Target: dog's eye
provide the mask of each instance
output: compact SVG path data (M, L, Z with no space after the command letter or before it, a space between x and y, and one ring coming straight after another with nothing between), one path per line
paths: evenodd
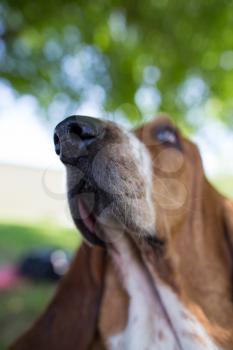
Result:
M169 126L164 126L162 127L156 128L154 132L154 136L158 141L162 143L166 143L172 145L177 146L180 144L178 135L175 129Z

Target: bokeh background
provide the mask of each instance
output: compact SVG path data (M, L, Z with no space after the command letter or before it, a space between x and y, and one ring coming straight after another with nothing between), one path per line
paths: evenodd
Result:
M129 0L91 1L61 1L1 0L0 6L0 270L10 264L17 264L20 258L34 247L55 246L74 251L80 242L80 238L73 228L66 201L63 168L54 153L52 138L54 125L68 115L77 113L114 120L128 127L133 127L162 112L167 112L183 131L199 145L208 177L225 195L233 196L233 1L174 0L155 0L133 1ZM28 327L49 300L55 289L55 284L23 282L7 291L0 291L0 350Z

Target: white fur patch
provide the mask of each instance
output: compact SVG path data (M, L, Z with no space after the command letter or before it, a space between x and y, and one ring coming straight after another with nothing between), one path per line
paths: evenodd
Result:
M145 183L145 188L146 194L145 198L147 205L150 217L150 222L151 230L150 227L148 231L153 233L153 228L155 227L156 215L154 208L152 197L153 187L153 180L152 161L149 152L146 147L135 135L130 132L123 131L126 135L128 139L130 148L130 152L131 152L137 166L138 172ZM149 225L146 222L145 225Z
M98 187L111 195L114 199L99 215L97 219L101 226L107 226L112 227L115 217L117 222L122 224L122 231L115 231L116 234L123 234L123 228L128 229L133 222L134 228L137 227L136 231L138 235L148 235L154 232L156 217L153 202L153 184L152 186L153 179L152 162L149 152L144 144L132 133L122 129L118 126L115 126L118 130L121 136L116 142L111 142L100 149L95 156L92 165L92 174ZM119 207L120 209L121 217L118 217ZM107 234L107 239L111 239L111 235ZM130 168L133 164L134 174ZM119 199L122 199L119 206ZM128 226L124 224L128 221ZM125 221L122 218L124 217Z
M122 349L123 350L153 350L156 343L159 346L158 349L174 350L175 342L173 335L170 331L164 333L164 330L168 328L167 322L163 316L163 311L160 305L154 297L153 291L151 287L149 279L142 266L135 258L126 240L122 239L117 242L117 248L121 255L114 255L114 259L120 272L124 284L129 294L130 299L128 323L126 328L123 333L114 336L109 339L109 349L114 350Z
M207 332L202 325L196 318L181 302L178 298L176 294L167 286L163 284L157 280L156 284L163 303L169 315L170 320L174 326L175 331L180 341L182 349L195 350L199 349L202 350L206 349L209 350L215 350L219 349L210 337Z
M116 242L119 254L113 253L113 258L122 277L122 281L130 297L128 324L123 332L113 336L108 339L107 346L109 350L207 350L220 350L210 338L206 331L199 321L184 306L172 290L157 279L155 288L144 265L135 257L129 243L126 239L122 238Z

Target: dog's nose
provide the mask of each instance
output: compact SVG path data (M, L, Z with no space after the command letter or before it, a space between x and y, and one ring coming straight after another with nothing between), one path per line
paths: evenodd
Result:
M82 155L82 152L87 150L89 146L95 142L100 137L103 132L103 123L99 120L91 117L81 116L72 116L67 118L57 125L55 129L54 136L55 151L58 155L66 157L76 157Z

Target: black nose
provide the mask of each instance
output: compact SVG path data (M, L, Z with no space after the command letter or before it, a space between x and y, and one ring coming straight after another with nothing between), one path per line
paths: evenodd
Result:
M82 155L84 151L87 151L88 147L92 144L99 138L100 138L103 132L103 121L94 118L83 116L72 116L67 118L57 125L55 129L54 136L55 152L64 158L73 158Z

